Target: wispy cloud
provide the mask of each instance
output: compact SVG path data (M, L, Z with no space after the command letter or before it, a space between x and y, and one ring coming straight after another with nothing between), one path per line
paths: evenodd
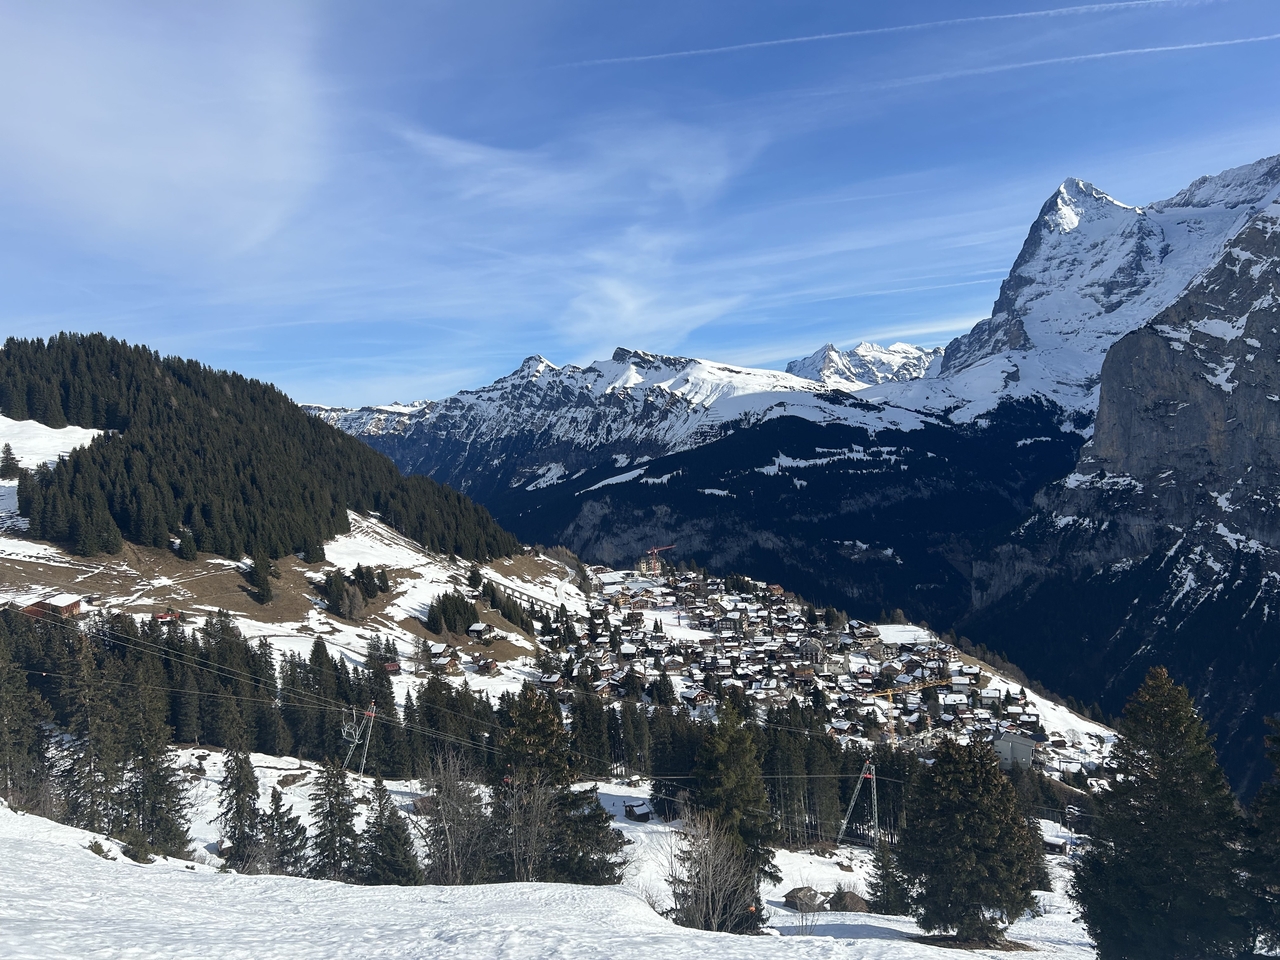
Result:
M140 4L130 18L127 4L81 8L77 17L53 6L7 5L0 9L0 170L21 201L67 224L83 245L108 244L115 257L161 263L178 254L222 257L249 249L275 233L320 176L323 121L310 81L311 20L303 6L287 3L264 6L231 3L215 12L173 7L165 17Z
M1251 37L1127 49L1108 51L952 70L881 81L867 86L875 88L894 88L1047 66L1104 60L1114 58L1200 50L1269 42L1280 40L1280 33Z
M461 197L520 207L557 208L569 214L586 205L601 207L617 202L633 202L638 192L653 197L671 196L692 207L712 199L733 173L747 163L761 144L758 136L737 136L731 141L723 131L664 121L603 123L545 146L529 149L500 148L445 135L420 127L400 125L395 131L409 145L451 179L453 188L463 190Z
M1185 5L1196 0L1125 0L1125 2L1100 3L1041 10L945 19L919 23L841 31L659 53L584 60L558 65L565 68L599 66L697 57L800 44L928 30L962 25L1107 13L1139 8L1166 6L1173 4Z

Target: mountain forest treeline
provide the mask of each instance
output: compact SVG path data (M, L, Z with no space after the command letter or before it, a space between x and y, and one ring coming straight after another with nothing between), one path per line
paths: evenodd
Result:
M403 478L389 459L303 411L274 386L96 334L60 334L46 341L9 338L0 352L0 412L14 420L35 420L54 429L74 425L106 432L50 467L20 472L19 507L34 537L60 542L82 555L118 552L123 541L164 548L177 538L183 557L200 550L236 559L261 552L274 559L297 551L319 560L325 541L349 529L347 510L378 513L386 524L434 551L477 560L512 554L519 545L485 510L461 494L424 477Z

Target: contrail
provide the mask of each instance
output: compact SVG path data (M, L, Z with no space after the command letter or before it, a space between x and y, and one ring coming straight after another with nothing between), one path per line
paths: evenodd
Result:
M1188 0L1124 0L1120 2L1100 3L1038 11L1030 11L941 20L922 23L845 31L662 53L586 60L558 65L562 67L578 67L641 62L700 56L827 40L896 33L984 22L1089 14L1178 3L1185 4Z
M1262 36L1216 41L1208 41L1176 45L1136 48L1078 55L958 70L883 81L869 85L875 88L892 88L1043 66L1089 61L1118 57L1223 47L1280 40L1280 33Z

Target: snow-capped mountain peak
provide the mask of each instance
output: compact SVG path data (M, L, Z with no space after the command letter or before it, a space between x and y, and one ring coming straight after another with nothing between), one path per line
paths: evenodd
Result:
M1064 234L1076 229L1082 221L1087 222L1107 218L1115 212L1114 208L1134 212L1136 208L1124 205L1090 183L1077 178L1072 178L1063 182L1055 195L1041 211L1040 218L1047 228Z
M1097 409L1099 380L1103 359L1111 345L1171 304L1190 282L1217 260L1224 248L1280 189L1279 155L1198 180L1171 198L1137 207L1121 203L1086 181L1068 178L1043 205L988 317L947 346L938 377L883 386L886 401L920 411L947 411L953 419L971 419L996 406L1002 399L1037 396L1052 400L1068 412L1090 416Z
M943 348L923 349L907 343L897 342L886 347L863 340L849 351L841 351L831 343L826 344L811 356L789 363L786 369L788 373L834 387L854 391L892 381L901 382L919 378L928 374L931 365L942 356Z

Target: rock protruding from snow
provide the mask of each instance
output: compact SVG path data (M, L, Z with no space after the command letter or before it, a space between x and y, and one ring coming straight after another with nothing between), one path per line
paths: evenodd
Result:
M853 391L864 389L890 381L903 382L919 378L928 374L932 365L942 357L943 348L925 349L899 341L886 347L864 341L850 350L842 351L829 342L809 357L790 362L785 369L787 373L819 382L829 387Z
M1119 697L1136 687L1149 667L1167 664L1179 682L1187 684L1218 738L1224 765L1237 790L1247 794L1259 785L1262 719L1280 709L1280 694L1273 680L1280 668L1280 651L1273 642L1280 599L1280 352L1280 199L1258 209L1255 192L1223 191L1250 216L1214 262L1165 309L1111 346L1101 370L1100 399L1092 442L1083 447L1074 473L1038 494L1035 512L1006 543L974 563L974 603L983 610L985 643L998 643L1021 664L1061 678L1059 689L1086 698L1102 695L1104 708L1117 709ZM1053 623L1053 632L1026 635L1026 623ZM1206 202L1203 183L1186 194L1197 203Z

